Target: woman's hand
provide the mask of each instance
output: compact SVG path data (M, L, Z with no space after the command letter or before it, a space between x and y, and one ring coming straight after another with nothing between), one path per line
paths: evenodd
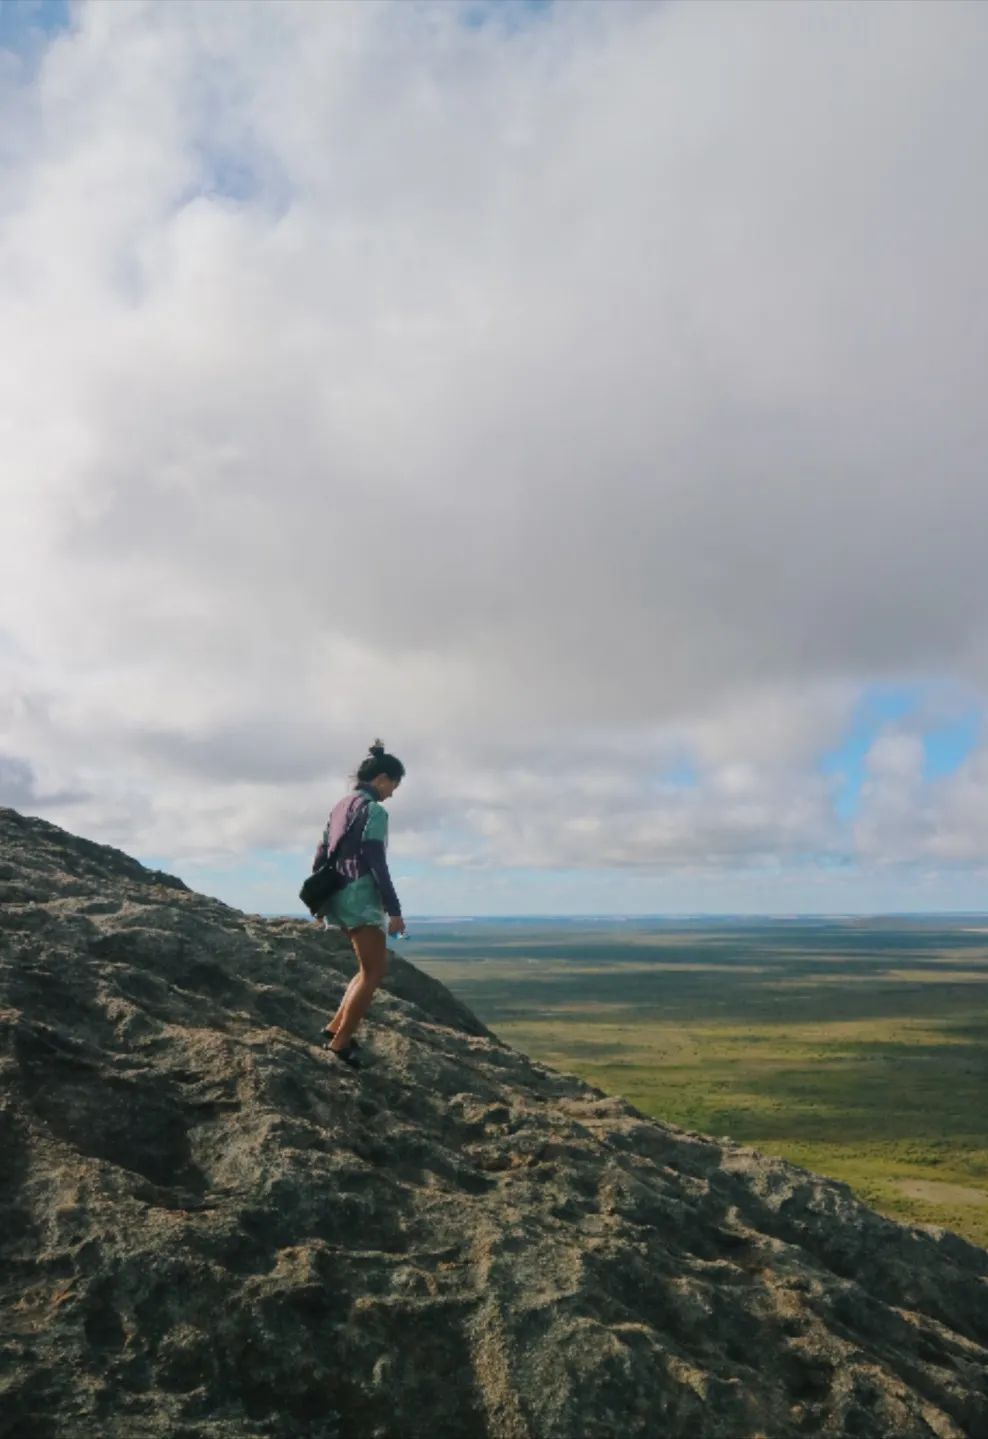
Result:
M401 915L388 917L388 934L391 936L403 935L406 931L405 921Z

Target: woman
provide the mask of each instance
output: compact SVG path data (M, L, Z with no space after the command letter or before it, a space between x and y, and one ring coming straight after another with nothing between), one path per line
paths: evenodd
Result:
M401 935L406 929L386 861L388 816L382 804L394 794L404 775L404 766L395 756L386 753L382 741L377 739L357 772L355 790L334 805L312 868L318 868L335 849L335 866L345 882L320 911L320 917L346 930L359 965L336 1013L325 1028L324 1047L353 1068L360 1068L355 1033L385 973L387 964L386 934Z

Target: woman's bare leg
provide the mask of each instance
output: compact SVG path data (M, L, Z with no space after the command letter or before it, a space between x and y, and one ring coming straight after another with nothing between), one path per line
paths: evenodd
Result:
M360 967L349 983L335 1015L330 1019L325 1028L326 1032L337 1031L342 1021L345 1009L360 978Z
M346 1048L369 1007L374 995L386 972L387 966L386 938L382 930L369 924L350 931L350 936L360 967L358 974L348 987L331 1048L338 1051Z
M326 1023L323 1033L328 1034L337 1030L341 1021L346 1004L359 977L359 966L358 970L349 983L335 1015ZM323 922L325 929L336 929L335 925L331 926L328 919L324 918Z
M354 937L355 931L348 931L348 936L358 962L358 969L356 973L351 979L345 991L344 995L336 1012L325 1027L324 1032L328 1034L331 1030L335 1034L343 1021L344 1013L353 993L361 978L360 961L360 956Z

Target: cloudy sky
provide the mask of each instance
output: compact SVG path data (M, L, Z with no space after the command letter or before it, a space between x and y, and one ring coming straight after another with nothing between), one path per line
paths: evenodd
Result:
M988 86L988 5L659 0L229 4L0 2L0 801L125 849L239 905L289 911L327 811L376 734L407 763L407 781L392 802L391 864L407 913L848 911L988 908L988 406Z

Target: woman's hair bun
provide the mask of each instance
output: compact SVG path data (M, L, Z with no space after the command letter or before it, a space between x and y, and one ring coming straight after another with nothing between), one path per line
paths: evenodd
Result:
M398 783L404 777L405 769L401 761L394 756L387 753L382 739L376 738L370 746L367 757L360 764L354 777L358 785L370 783L380 775L384 775Z

